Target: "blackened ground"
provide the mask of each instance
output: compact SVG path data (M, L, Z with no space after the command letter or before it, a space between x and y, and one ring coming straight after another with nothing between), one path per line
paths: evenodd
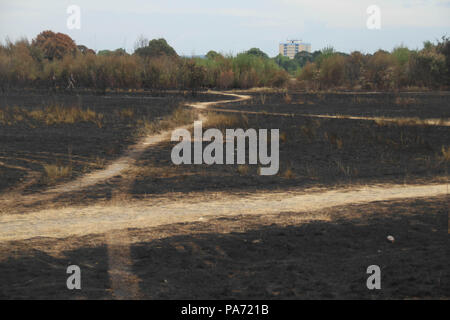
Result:
M88 199L109 200L118 189L119 184L127 187L119 191L127 197L141 197L163 195L169 192L187 193L205 190L231 192L241 194L250 193L256 190L286 190L290 188L305 189L313 187L330 188L380 183L407 184L420 184L446 181L450 163L442 151L449 150L450 126L380 124L372 121L336 118L332 119L323 119L300 116L278 116L267 114L251 114L239 115L228 113L222 113L227 116L235 117L236 127L246 124L244 128L265 129L280 129L280 165L279 174L272 176L261 176L258 172L259 165L173 165L171 158L171 152L175 143L167 142L146 151L133 169L105 183L92 188L58 198L58 203L83 203ZM250 101L248 105L244 102L224 104L229 109L238 108L244 110L249 107L260 111L269 106L277 108L277 112L291 114L296 105L284 103L284 94L270 94L270 101L263 105ZM425 118L432 117L435 109L444 110L436 100L439 94L431 97L421 112ZM372 99L378 98L381 107L387 98L381 94L374 94ZM369 112L372 107L359 103L361 113ZM354 95L335 95L352 103Z
M243 102L230 107L228 104L221 107L225 108L251 111L280 112L299 114L342 115L362 116L371 117L411 117L441 119L448 119L450 115L449 102L450 104L450 92L400 93L389 93L385 92L375 93L314 93L294 92L282 93L284 92L272 93L263 91L258 93L250 93L253 97L252 101Z
M120 156L128 145L135 143L144 121L157 123L159 119L169 116L177 108L190 101L211 101L222 98L222 96L208 93L198 93L194 95L188 92L114 93L99 95L89 93L75 94L51 94L40 92L12 92L0 96L0 109L11 108L16 106L30 110L55 105L66 107L79 107L83 109L89 109L103 115L102 126L92 122L78 122L71 124L58 124L48 125L41 123L29 123L25 121L14 123L10 125L0 125L0 191L19 185L30 178L30 173L34 173L34 177L38 177L44 173L43 165L72 166L72 178L101 167L108 161ZM25 191L31 192L43 189L48 185L41 179L36 179L35 183L29 185ZM131 112L131 116L124 116L123 110Z
M244 192L259 189L281 189L293 187L328 187L359 184L386 183L422 183L436 181L446 177L449 169L449 161L445 154L449 147L450 126L437 126L384 124L372 121L336 118L337 119L323 119L300 116L277 116L263 113L259 115L247 114L240 116L229 113L223 113L231 117L240 117L245 120L236 122L247 123L246 128L280 130L280 170L276 176L261 176L258 172L258 165L184 165L176 166L172 164L170 156L174 143L167 143L147 151L138 164L141 170L130 192L133 195L160 193L171 191L182 192L197 190L211 190ZM259 112L268 108L275 112L292 114L296 106L291 104L284 104L284 94L274 94L270 96L271 101L261 105L253 101L226 105L224 108L244 110L249 107ZM419 112L410 115L429 117L436 116L436 109L444 113L443 103L439 104L433 97ZM358 108L361 114L370 113L372 106L359 103ZM349 105L355 98L350 95L334 95L341 100L347 98ZM373 99L379 99L378 105L383 106L385 95L374 95ZM384 116L390 115L379 111Z
M317 212L285 213L273 216L240 216L214 219L203 222L176 224L147 229L131 229L127 231L130 243L122 243L114 248L117 255L129 256L130 265L127 281L137 287L136 297L155 299L395 299L422 298L450 298L450 283L448 245L448 196L429 199L383 202L332 208ZM0 244L0 299L38 298L43 299L109 299L116 296L111 283L110 273L116 266L110 264L108 244L106 235L92 235L80 238L54 239L40 238ZM66 268L73 264L80 266L82 273L82 291L66 289ZM381 267L381 290L367 290L367 268L370 264ZM394 235L395 243L386 240L387 235Z

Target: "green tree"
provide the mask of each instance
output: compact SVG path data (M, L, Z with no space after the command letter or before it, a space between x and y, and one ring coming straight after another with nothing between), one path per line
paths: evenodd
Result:
M445 70L443 71L444 75L444 81L446 85L450 85L450 38L445 36L444 35L439 43L438 41L437 47L437 51L442 54L445 58Z
M111 50L100 50L98 53L99 56L127 56L128 54L123 48L119 48L113 51Z
M149 40L148 46L137 48L134 53L142 57L148 57L171 56L176 57L178 56L175 50L167 43L165 39L161 38L159 39L154 39L150 41Z
M401 66L405 65L409 60L410 56L410 51L407 47L403 46L399 46L395 48L394 49L391 54L397 61Z
M223 57L222 55L213 50L210 50L206 55L207 58L213 60L219 57Z
M424 48L412 56L409 62L409 67L411 71L411 78L414 83L423 86L434 88L444 85L447 81L448 74L445 55L441 53L435 45L429 42L424 44Z
M288 57L287 57L280 54L274 58L275 63L282 68L291 74L295 74L299 69L300 67L298 63L295 59L291 59Z
M269 56L258 48L252 48L244 53L255 56L260 57L268 60Z
M294 57L295 62L297 63L299 67L303 67L309 62L313 62L314 59L312 53L306 51L302 51L297 53L296 54Z

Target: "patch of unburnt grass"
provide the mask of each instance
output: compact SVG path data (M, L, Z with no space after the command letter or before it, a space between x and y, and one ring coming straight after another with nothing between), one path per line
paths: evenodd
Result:
M44 167L44 171L43 175L41 179L41 182L45 184L50 184L58 181L62 179L71 177L72 173L72 166L70 165L54 164L44 164L43 167Z
M225 114L213 112L208 112L206 126L214 128L223 129L248 128L248 116L241 114Z
M137 122L138 128L137 135L145 135L154 133L158 133L166 130L175 128L179 126L188 124L193 123L196 119L196 111L185 107L179 106L173 113L162 118L156 119L157 120L139 119Z
M78 106L67 107L57 104L55 105L51 105L41 108L35 108L31 110L17 106L11 107L7 107L0 109L0 123L3 125L9 125L9 126L23 123L31 127L42 125L71 124L79 122L91 122L95 124L100 128L102 127L104 117L102 113L98 113L88 108L84 109Z

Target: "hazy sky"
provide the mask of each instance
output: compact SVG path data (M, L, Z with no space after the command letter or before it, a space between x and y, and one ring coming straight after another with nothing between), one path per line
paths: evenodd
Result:
M312 50L318 50L329 45L340 51L353 51L372 52L380 48L391 50L395 45L403 44L413 48L419 48L425 40L434 40L445 35L450 36L450 1L436 0L280 0L228 0L224 1L204 0L178 0L150 1L128 0L124 1L84 0L0 0L0 38L3 42L6 36L13 40L23 36L32 39L41 31L48 29L69 34L79 44L83 44L95 50L125 48L132 53L135 41L141 34L150 39L164 37L180 55L203 54L210 50L214 50L225 53L236 53L254 47L260 48L271 56L278 54L278 43L289 38L301 39L312 44ZM381 11L381 30L369 30L365 24L369 16L366 11L370 5L377 5ZM66 11L69 5L78 5L81 10L81 29L68 30L66 22L69 15Z

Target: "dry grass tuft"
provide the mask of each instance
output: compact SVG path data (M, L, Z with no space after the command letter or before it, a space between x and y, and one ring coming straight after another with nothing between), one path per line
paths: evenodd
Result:
M263 105L265 104L267 96L266 97L266 93L262 92L261 92L259 96L260 103Z
M54 182L60 179L70 177L72 174L72 168L69 164L69 166L65 166L56 164L51 164L49 165L44 165L44 182L47 183Z
M340 139L339 136L336 140L336 146L339 150L342 149L343 145L343 141L341 137Z
M15 106L14 108L6 107L0 110L0 123L4 125L13 125L23 122L33 127L36 122L42 124L48 125L61 124L72 124L78 122L91 122L96 124L100 129L103 123L103 114L94 111L90 109L83 109L79 107L66 107L59 105L52 105L44 108L39 108L31 110Z
M450 162L450 146L444 147L446 146L442 146L441 150L442 154L442 158L444 162Z
M171 114L167 116L162 119L155 121L150 121L146 119L141 119L137 121L139 127L138 131L138 135L144 135L149 134L156 133L183 125L191 123L196 119L196 111L188 108L179 107Z
M300 129L303 135L307 137L310 142L311 142L315 139L316 135L316 131L314 127L312 126L301 125Z
M297 101L296 104L303 105L305 104L305 100L304 99L300 97Z
M97 168L99 169L104 167L106 162L105 159L101 158L97 156L95 160L92 164L92 167Z
M119 112L120 117L123 118L133 118L134 114L134 110L131 108L124 108L126 109L121 109Z
M237 170L240 175L248 175L250 171L250 167L247 165L238 165Z
M335 160L335 162L338 172L342 173L344 176L349 177L352 175L352 171L350 167L350 166L343 165L345 164L340 160Z
M336 146L336 147L338 150L342 149L343 145L343 141L342 137L337 136L337 134L333 133L324 132L324 139L330 143L332 145Z
M295 176L295 174L293 170L289 167L288 168L287 167L285 171L284 169L284 172L280 175L284 178L289 179L293 179Z
M291 104L292 100L292 97L287 93L286 93L283 98L284 102L287 104Z
M418 101L414 98L410 97L396 97L395 102L395 104L400 106L405 107L409 105L416 104L417 102Z
M248 118L246 115L238 114L232 114L234 115L229 114L209 113L208 115L208 119L206 123L207 126L210 127L222 129L243 128L248 128Z
M256 93L262 92L267 93L283 93L287 92L287 89L285 88L281 88L263 87L252 87L254 88L246 89L243 90L239 89L231 90L231 92L240 93L247 93L245 92Z

